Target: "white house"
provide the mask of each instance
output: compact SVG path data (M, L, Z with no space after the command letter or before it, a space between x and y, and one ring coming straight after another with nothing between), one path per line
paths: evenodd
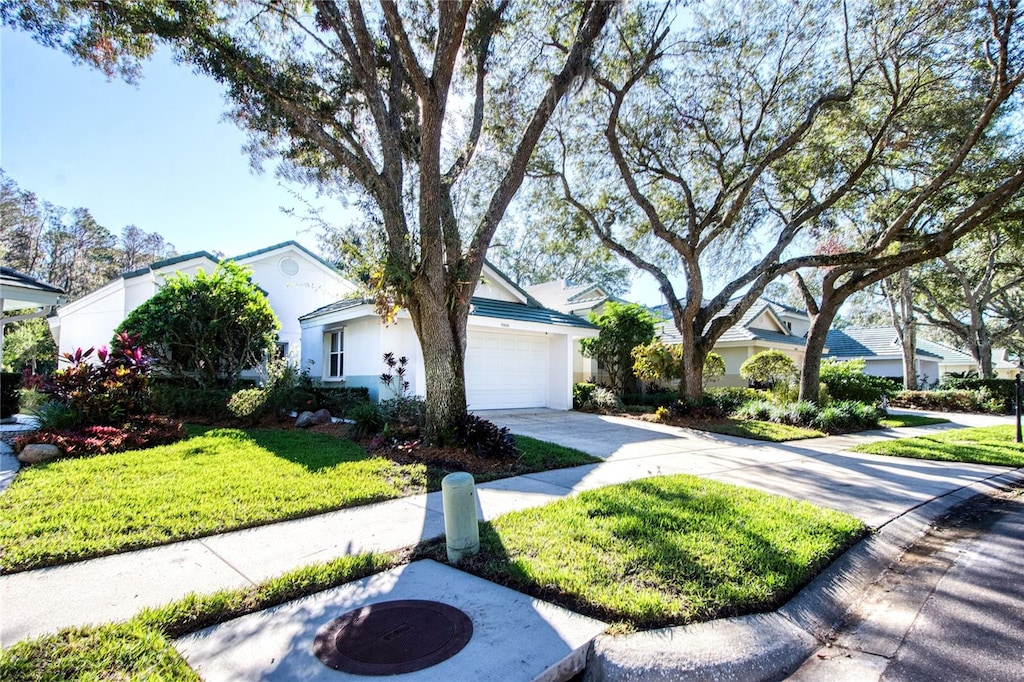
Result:
M904 374L902 349L895 331L892 327L863 327L837 330L829 330L827 339L828 351L824 357L842 361L860 359L865 362L864 372L870 375L903 380ZM941 372L940 365L942 358L927 341L918 340L915 356L915 371L919 382L923 387L939 381Z
M740 374L740 367L746 359L760 352L768 350L778 350L790 357L798 368L802 365L806 344L805 336L809 326L809 319L806 312L760 297L735 324L723 333L712 350L722 356L726 369L724 376L715 381L715 386L747 386L748 382ZM682 337L671 318L667 305L656 307L654 312L668 319L658 325L656 332L658 338L669 345L682 343Z
M538 407L566 410L572 407L573 362L580 338L597 336L597 329L579 317L543 307L538 301L506 278L501 272L487 264L475 292L468 321L466 364L467 401L469 410ZM312 374L328 385L334 382L367 387L373 399L392 397L382 393L380 374L386 369L381 359L386 351L409 358L411 393L425 395L425 378L420 346L407 312L401 311L394 323L385 326L370 302L363 299L336 300L301 317L303 362L314 361Z
M234 262L252 268L252 281L263 290L281 325L278 335L279 346L284 353L299 351L301 338L300 314L350 294L356 289L335 268L297 242L289 241L230 258ZM108 344L117 326L136 308L155 294L165 279L175 273L194 275L200 268L211 273L220 260L205 251L188 254L157 262L135 271L129 272L86 295L59 308L56 316L50 318L51 328L60 353Z
M608 301L624 302L605 291L599 284L587 283L579 284L565 278L524 287L525 292L539 301L541 305L554 310L586 319L593 313L600 314ZM584 357L579 350L578 344L574 355L573 368L574 382L583 382L599 376L598 364L595 359Z

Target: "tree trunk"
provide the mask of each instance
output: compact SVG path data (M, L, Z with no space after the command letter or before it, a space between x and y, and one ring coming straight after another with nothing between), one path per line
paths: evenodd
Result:
M977 350L977 361L981 378L992 378L994 374L992 356L992 344L991 339L984 333L978 335Z
M799 400L811 402L816 404L820 404L820 366L827 339L827 334L834 320L842 301L836 301L823 298L817 314L812 316L811 324L807 336L804 356L801 370L799 394Z
M897 330L902 350L904 378L904 389L909 390L918 390L918 382L916 360L916 321L913 308L913 294L909 271L905 269L900 272L900 308L902 328Z
M457 303L451 310L442 305L435 305L424 296L408 307L423 355L425 382L426 413L425 438L432 443L441 443L449 437L452 426L467 416L467 404L465 379L466 325L468 307Z

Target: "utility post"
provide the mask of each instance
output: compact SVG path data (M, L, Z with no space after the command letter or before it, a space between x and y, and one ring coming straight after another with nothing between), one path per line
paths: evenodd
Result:
M1021 404L1022 396L1022 380L1021 382L1022 372L1017 372L1015 379L1015 399L1016 435L1016 442L1020 443L1024 442L1022 438L1022 408Z

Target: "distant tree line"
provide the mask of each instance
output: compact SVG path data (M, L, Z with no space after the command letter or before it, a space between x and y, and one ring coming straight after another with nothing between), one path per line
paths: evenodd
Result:
M146 232L134 225L125 226L118 236L97 221L88 209L83 207L69 208L58 206L37 196L34 192L20 188L13 178L0 169L0 259L6 266L63 288L71 299L82 296L122 274L176 254L175 247L158 234Z

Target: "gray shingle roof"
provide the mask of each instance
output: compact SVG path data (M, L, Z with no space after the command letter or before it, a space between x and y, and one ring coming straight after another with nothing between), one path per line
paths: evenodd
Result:
M868 328L850 328L839 330L830 330L827 337L826 344L829 352L824 355L831 358L856 357L902 357L902 353L895 330L891 327L872 327ZM942 359L940 355L928 349L928 344L919 341L917 351L919 357Z
M611 298L602 291L599 286L591 283L576 284L564 279L552 281L525 287L526 291L540 302L545 307L564 312L570 312L575 309L594 307Z
M749 325L768 310L778 314L773 307L773 303L764 299L759 299L734 325L724 332L718 342L755 341L759 340L769 342L805 346L805 338L782 332L757 328ZM656 330L656 335L666 344L677 344L682 343L682 338L672 321L666 306L660 306L654 310L664 310L669 315L669 319L659 325Z

